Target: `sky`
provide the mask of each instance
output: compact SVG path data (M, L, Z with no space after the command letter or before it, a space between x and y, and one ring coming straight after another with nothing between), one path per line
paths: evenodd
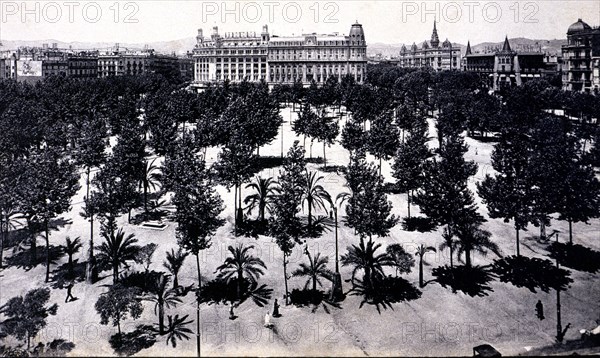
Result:
M378 0L363 1L347 0L328 1L302 0L289 1L285 0L244 1L150 0L125 1L115 0L80 1L68 0L44 1L18 0L0 0L0 40L48 40L94 42L144 43L175 40L196 36L198 28L202 28L205 36L209 36L213 26L219 26L219 32L260 32L264 24L268 25L271 34L286 35L317 32L348 34L351 25L357 21L363 25L367 43L418 43L430 38L435 17L440 39L460 43L500 42L505 36L541 39L566 38L567 27L580 18L592 26L600 26L600 1L572 0L523 1L509 0L483 1L436 1L418 0L414 1Z

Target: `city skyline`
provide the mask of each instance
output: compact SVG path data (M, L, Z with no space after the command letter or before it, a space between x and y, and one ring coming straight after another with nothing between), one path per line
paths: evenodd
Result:
M147 43L184 40L193 37L199 28L209 31L214 25L224 32L259 31L262 25L268 25L273 35L297 35L305 33L335 33L346 34L349 25L358 21L364 26L367 43L397 44L419 42L429 38L433 21L437 21L441 42L447 38L454 43L501 42L506 35L510 38L526 37L532 39L566 39L565 29L579 18L594 26L600 25L600 2L592 1L561 2L553 1L487 1L483 2L421 1L387 1L363 3L351 0L332 2L319 1L245 2L182 1L172 2L147 0L134 2L129 1L99 2L65 2L37 1L19 2L3 1L0 5L0 41L36 41L53 40L65 42ZM483 25L487 31L481 31Z

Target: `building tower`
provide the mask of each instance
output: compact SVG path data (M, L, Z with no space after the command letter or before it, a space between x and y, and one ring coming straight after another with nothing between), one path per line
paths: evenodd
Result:
M434 23L433 30L430 43L432 48L437 48L439 45L440 40L439 39L436 27L436 20L434 20Z

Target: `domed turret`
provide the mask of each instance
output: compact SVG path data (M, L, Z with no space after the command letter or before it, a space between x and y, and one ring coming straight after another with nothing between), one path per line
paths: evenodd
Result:
M403 54L407 52L407 49L405 45L403 44L401 48L401 53L403 53Z
M352 45L364 45L365 43L365 37L362 25L357 22L356 23L352 25L350 30L349 37Z
M429 49L429 43L428 45L427 41L424 41L421 46L422 49Z
M442 46L445 48L450 48L452 47L452 43L447 39L443 42Z
M412 52L416 52L418 48L417 47L416 43L413 42L412 47L411 45L411 50Z
M591 28L588 24L584 22L579 18L577 22L574 23L568 28L567 35L569 35L582 31L586 30L590 30Z

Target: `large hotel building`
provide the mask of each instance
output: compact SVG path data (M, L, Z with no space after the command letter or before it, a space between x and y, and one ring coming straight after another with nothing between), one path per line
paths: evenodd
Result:
M567 44L562 47L562 53L564 65L563 78L563 86L564 90L599 93L600 89L600 27L592 27L580 19L572 24L567 31Z
M430 42L424 41L419 49L414 42L410 49L403 45L400 52L398 62L398 66L405 68L416 68L427 67L436 70L459 70L461 61L461 52L460 47L454 46L447 38L441 45L438 34L435 21L434 20L433 30Z
M328 35L309 34L287 37L270 36L266 24L260 34L245 32L226 33L222 36L218 33L218 28L214 27L209 38L205 38L202 29L198 30L197 43L193 53L195 85L201 87L211 83L228 80L232 82L263 80L270 84L290 84L298 80L307 86L313 81L319 84L326 82L329 77L341 78L349 74L358 82L362 83L366 76L367 55L366 51L367 47L362 25L356 23L351 26L349 35L345 36L336 33Z

